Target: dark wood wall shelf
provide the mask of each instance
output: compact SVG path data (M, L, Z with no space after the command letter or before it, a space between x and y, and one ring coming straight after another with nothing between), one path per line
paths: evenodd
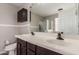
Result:
M17 12L17 22L23 22L28 21L28 14L28 10L24 8L23 8ZM31 10L29 13L30 13L29 17L30 15L30 23L31 21Z

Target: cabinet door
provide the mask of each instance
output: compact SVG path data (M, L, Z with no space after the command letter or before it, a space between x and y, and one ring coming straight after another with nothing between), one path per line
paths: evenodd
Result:
M21 44L21 55L26 55L27 54L27 50L26 47Z
M17 39L17 54L20 55L26 55L27 53L27 46L26 42L20 39Z
M27 43L27 49L29 49L35 52L36 45L29 43Z
M36 45L29 43L27 43L27 55L35 55L36 54L35 51L35 47Z
M21 45L18 41L17 44L17 55L21 55Z

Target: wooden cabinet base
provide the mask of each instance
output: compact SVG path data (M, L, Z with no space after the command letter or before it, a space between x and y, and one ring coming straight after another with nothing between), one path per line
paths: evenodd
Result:
M32 44L22 40L17 38L17 55L62 55L62 54L52 51L42 47Z
M26 55L27 53L27 43L26 42L22 40L17 38L17 55Z
M37 46L37 52L36 50L38 56L39 55L62 55L58 53L47 49L42 47Z

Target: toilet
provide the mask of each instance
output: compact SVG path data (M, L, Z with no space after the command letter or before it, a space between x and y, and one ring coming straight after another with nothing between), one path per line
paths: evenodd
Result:
M4 51L8 51L9 53L9 55L16 55L16 49L17 43L14 43L6 46L5 47Z

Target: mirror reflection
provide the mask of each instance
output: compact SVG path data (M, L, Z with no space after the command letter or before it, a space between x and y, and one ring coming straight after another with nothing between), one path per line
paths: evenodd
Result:
M53 33L58 32L62 32L66 34L78 34L79 30L78 32L79 28L78 25L79 27L78 20L79 13L78 10L78 4L76 3L36 3L38 4L33 4L31 10L31 24L32 28L31 26L31 31L36 32L51 32L49 33L55 32Z

